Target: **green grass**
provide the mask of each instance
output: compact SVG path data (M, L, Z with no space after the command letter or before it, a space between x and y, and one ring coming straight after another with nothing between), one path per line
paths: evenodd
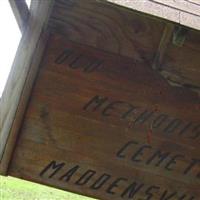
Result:
M0 176L0 200L93 200L90 198L74 194L56 189L38 184L33 183L10 177L4 177Z

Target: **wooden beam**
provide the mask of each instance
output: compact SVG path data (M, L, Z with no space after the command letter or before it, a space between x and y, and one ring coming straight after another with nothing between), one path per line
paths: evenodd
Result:
M194 1L193 2L185 1L179 0L181 1L164 0L166 1L160 0L106 0L107 2L114 3L121 6L144 13L154 16L156 16L166 20L171 21L184 26L190 27L197 30L200 30L200 25L199 21L200 19L198 2L194 3ZM173 2L173 7L172 5ZM186 6L184 5L187 4Z
M47 24L51 11L54 1L49 1L37 0L32 4L31 9L31 13L29 23L23 35L15 58L8 80L2 96L0 105L1 109L0 116L0 174L6 175L8 167L17 138L18 132L20 128L22 121L23 117L33 84L38 70L41 58L46 43L48 31L43 31L46 30Z
M24 29L25 30L27 23L27 21L29 17L29 10L27 5L25 1L26 0L9 0L10 5L12 9L17 22L21 32L23 33Z
M179 10L183 12L189 13L193 15L200 16L200 2L199 2L196 0L195 1L195 2L190 1L186 0L177 1L171 0L164 0L166 1L160 0L150 0L153 2L158 3L165 6L173 8Z
M168 45L172 39L174 28L174 24L170 24L170 22L168 25L167 23L163 32L163 34L161 38L159 46L154 59L152 67L153 67L153 69L157 70L161 70L161 65L163 61L165 53L167 49Z

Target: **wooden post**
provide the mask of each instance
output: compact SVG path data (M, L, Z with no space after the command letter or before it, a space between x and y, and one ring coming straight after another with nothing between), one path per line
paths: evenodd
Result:
M6 174L9 162L16 142L17 136L23 117L32 87L36 76L40 61L46 42L48 32L43 32L44 28L47 24L51 10L54 1L48 1L38 0L35 1L31 10L30 21L25 32L24 33L19 46L19 49L15 58L6 86L1 99L0 128L1 126L0 139L0 170L1 174Z
M23 33L27 25L28 20L29 16L29 10L27 5L25 1L26 0L9 0L11 8L12 8L14 14L19 27L21 31L21 33Z

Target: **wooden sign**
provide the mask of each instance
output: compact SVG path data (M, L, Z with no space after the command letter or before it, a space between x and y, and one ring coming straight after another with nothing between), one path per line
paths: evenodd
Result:
M109 3L115 1L71 0L65 0L47 1L39 0L32 3L29 24L23 36L6 89L1 99L0 110L0 174L16 177L92 197L105 200L113 199L118 200L126 199L143 200L200 200L200 106L199 89L200 83L199 56L200 48L199 32L162 20L153 18Z
M65 37L58 34L51 34L49 41L31 97L20 134L9 170L10 175L49 185L70 191L102 199L124 199L197 200L200 195L200 175L199 144L200 140L199 107L199 100L196 94L187 90L170 86L164 79L144 63L81 45L68 41Z

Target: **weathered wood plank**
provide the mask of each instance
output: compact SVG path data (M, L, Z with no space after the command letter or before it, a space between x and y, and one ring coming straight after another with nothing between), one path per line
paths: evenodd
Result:
M161 199L170 196L174 200L179 198L198 199L199 195L199 174L200 170L199 161L199 121L200 117L199 112L194 112L200 100L197 94L186 89L176 88L169 85L153 70L147 66L145 62L137 63L132 59L94 49L68 41L63 35L53 34L50 39L48 45L26 114L12 162L10 166L9 174L33 181L101 199L147 198L150 190L154 199Z
M199 90L200 85L199 81L200 71L198 66L200 62L199 51L199 43L200 33L197 31L189 30L185 36L185 42L181 48L174 45L169 34L163 41L162 36L166 25L171 26L175 25L168 22L154 19L140 13L136 12L101 1L96 2L89 0L85 0L84 3L78 0L70 1L58 0L56 2L54 11L51 17L51 26L54 30L59 32L68 37L68 39L74 41L100 49L121 55L133 58L138 62L142 62L145 61L148 66L152 67L158 58L158 51L161 46L166 46L165 42L168 42L169 48L166 57L161 55L163 61L160 68L162 68L161 75L171 84L192 89L200 93ZM171 34L174 34L171 29ZM90 37L87 36L89 32ZM160 11L158 8L156 11Z
M194 29L200 30L200 15L198 11L199 11L200 5L197 1L195 5L194 2L190 2L186 0L178 0L174 1L170 0L138 0L106 0L106 1L117 4L121 6L135 10L155 16L164 19L180 24L184 26L190 27Z
M23 33L27 25L28 20L29 16L29 10L27 5L25 1L26 0L9 0L9 2L14 14L19 27L21 31L21 33Z
M179 47L170 43L168 47L168 51L167 51L163 60L162 67L163 71L162 73L164 77L176 85L176 84L180 86L182 85L184 86L196 90L200 95L200 67L199 69L200 61L200 33L196 31L187 31L185 41L182 47Z
M200 16L200 1L198 0L191 2L193 1L187 0L174 0L176 1L172 0L151 0L157 3L159 3L166 6L174 8L183 12L188 13L195 15Z
M200 195L199 187L200 183L200 165L199 156L200 128L199 97L197 93L187 88L199 87L199 32L188 29L181 43L181 47L173 44L174 33L173 29L174 23L166 27L167 22L105 1L82 0L56 0L48 23L44 30L48 35L43 34L42 29L43 25L41 21L35 49L33 56L27 64L30 68L23 83L24 88L19 90L20 95L16 114L11 117L14 121L3 157L2 168L6 171L13 147L16 140L17 132L20 132L7 174L14 176L101 199L122 199L197 200ZM7 110L5 105L3 127L6 131ZM172 87L167 81L180 84L185 87ZM153 62L158 66L159 71L152 69ZM33 89L31 87L35 76L37 76ZM28 105L24 116L25 105ZM10 100L8 95L6 101Z
M0 139L0 173L5 174L7 170L8 164L10 160L13 148L14 148L17 136L23 117L23 113L25 112L26 104L29 98L30 93L40 61L42 53L46 43L45 42L47 38L42 37L42 33L46 36L48 35L43 32L47 22L48 22L48 19L53 1L35 1L32 5L29 24L27 30L25 31L19 46L17 54L8 79L7 83L1 99L0 128L1 126Z
M134 58L139 62L147 61L147 65L151 66L155 51L157 50L159 44L159 40L162 36L163 31L166 23L151 19L115 5L111 5L103 1L99 1L87 0L83 1L75 0L71 1L57 0L51 18L51 22L50 26L55 30L63 34L70 40L94 47L106 51Z

